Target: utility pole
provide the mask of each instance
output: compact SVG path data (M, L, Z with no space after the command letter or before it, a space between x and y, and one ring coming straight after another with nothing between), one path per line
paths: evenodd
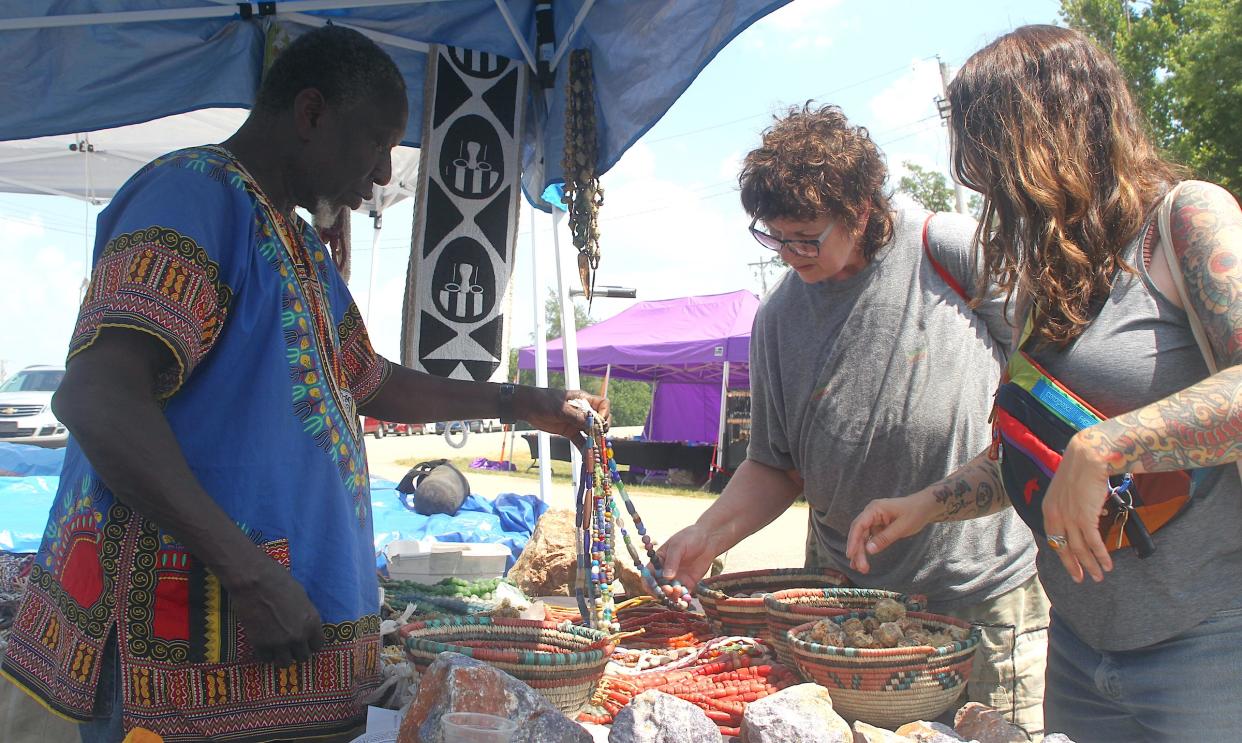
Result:
M948 65L936 54L942 85L941 95L934 99L943 125L947 125L950 114L950 107L947 95L947 89L950 79ZM964 187L953 178L956 212L964 214L968 213L967 202Z
M781 262L779 256L773 256L773 257L753 262L747 264L757 275L761 282L762 290L762 294L766 295L768 291L768 287L766 279L768 268Z

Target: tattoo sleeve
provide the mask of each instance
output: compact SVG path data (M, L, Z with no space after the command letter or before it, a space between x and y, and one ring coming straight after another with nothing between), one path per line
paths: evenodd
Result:
M1207 183L1189 182L1180 191L1172 215L1173 244L1184 278L1191 311L1198 315L1221 372L1175 394L1080 432L1079 438L1104 458L1113 474L1129 471L1154 472L1218 465L1242 459L1242 357L1242 211L1229 192Z
M933 521L962 521L997 513L1010 504L1005 495L996 463L984 452L947 477L928 488L940 509L933 517Z

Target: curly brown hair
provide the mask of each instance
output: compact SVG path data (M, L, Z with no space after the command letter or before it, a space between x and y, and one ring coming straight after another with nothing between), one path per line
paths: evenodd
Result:
M1117 270L1132 271L1121 255L1181 171L1155 153L1141 115L1115 62L1091 40L1075 30L1045 25L1017 28L971 56L948 87L954 174L961 183L985 195L977 237L983 249L987 273L1012 300L1018 287L1030 298L1035 335L1052 344L1063 345L1075 339L1093 319L1094 308L1107 297Z
M746 156L739 177L742 205L748 214L761 220L782 219L809 221L828 215L838 219L853 233L865 217L868 221L860 240L864 256L869 259L892 238L893 220L888 195L884 192L887 170L884 159L865 128L852 126L839 107L831 105L816 107L810 100L801 107L791 107L762 133L762 145Z

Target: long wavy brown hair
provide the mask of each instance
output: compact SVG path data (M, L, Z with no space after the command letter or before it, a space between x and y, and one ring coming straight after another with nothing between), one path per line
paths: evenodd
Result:
M1123 251L1143 226L1149 213L1182 172L1161 158L1151 144L1146 125L1114 60L1078 31L1047 25L1030 25L1003 36L970 57L948 88L954 173L961 183L984 194L984 204L977 237L983 250L987 274L1013 299L1016 291L1030 300L1035 334L1047 342L1063 346L1077 337L1094 317L1095 309L1108 295L1118 270L1133 270L1122 258Z
M891 208L884 186L887 179L887 168L882 155L863 126L852 126L838 106L817 106L808 101L804 106L788 108L762 135L762 144L746 156L739 177L742 205L749 215L763 220L786 219L812 221L827 215L840 220L850 232L855 232L864 218L867 222L860 239L863 254L868 260L891 239L893 227Z

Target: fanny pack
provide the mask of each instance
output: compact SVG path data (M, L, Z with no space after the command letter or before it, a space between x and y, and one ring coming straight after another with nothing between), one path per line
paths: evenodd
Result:
M1010 359L1005 378L997 393L993 414L993 435L1004 488L1018 514L1038 537L1046 538L1041 504L1066 448L1074 434L1105 419L1099 412L1040 367L1021 347ZM1110 481L1113 492L1105 506L1108 512L1100 521L1100 531L1106 547L1111 551L1134 546L1139 557L1149 556L1156 548L1150 536L1174 518L1190 500L1191 476L1185 471L1116 475Z

